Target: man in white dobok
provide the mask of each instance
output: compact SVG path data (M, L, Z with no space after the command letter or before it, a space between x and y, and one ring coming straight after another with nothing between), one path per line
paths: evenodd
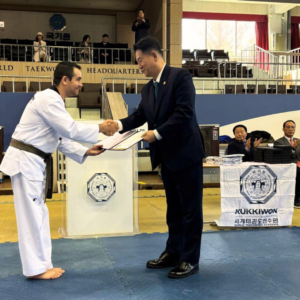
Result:
M18 227L19 247L23 270L23 274L29 278L40 279L57 279L65 272L60 268L54 268L51 259L52 251L48 209L45 203L46 194L48 198L52 196L51 163L51 154L57 149L70 158L81 164L85 161L87 156L99 155L104 151L101 146L85 147L71 140L93 144L97 142L99 131L109 136L118 130L108 121L98 125L85 125L74 121L65 109L64 98L77 95L81 86L82 88L80 66L70 62L63 62L58 64L54 73L54 85L50 88L35 94L26 107L20 121L13 134L11 143L0 167L1 171L10 176L14 194L14 201Z

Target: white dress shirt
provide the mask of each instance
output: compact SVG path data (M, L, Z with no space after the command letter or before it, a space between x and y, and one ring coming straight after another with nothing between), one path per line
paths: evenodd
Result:
M159 83L164 69L166 65L165 63L164 65L156 79L157 80L153 79L153 85L156 81L157 82ZM153 132L157 140L161 140L162 138L161 136L156 129ZM123 126L121 122L121 121L118 120L117 123L118 123L119 131L122 131L123 130Z

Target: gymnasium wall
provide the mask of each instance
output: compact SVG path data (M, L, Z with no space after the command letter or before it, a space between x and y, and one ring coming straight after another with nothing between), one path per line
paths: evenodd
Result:
M129 79L132 78L144 78L144 76L139 70L138 65L123 65L115 64L111 65L91 64L81 64L82 82L96 83L100 83L103 77L111 77L118 78L125 77ZM53 77L54 72L57 62L53 63L46 63L24 62L8 62L0 61L0 75L8 75L29 76L49 76ZM6 78L1 78L1 80L10 80L12 79ZM38 81L38 79L29 79L29 81ZM17 81L23 81L18 79L14 79Z
M242 14L247 14L268 15L268 5L259 4L237 3L227 3L222 1L218 2L213 1L211 2L200 1L188 0L183 0L183 12L202 12L219 13Z
M30 100L33 97L34 93L0 93L0 123L4 128L4 152L8 148L11 138L11 136L14 131L16 126L19 122L23 112L27 104Z
M44 39L47 40L46 36L46 32L53 32L49 24L49 20L53 14L49 12L39 12L17 11L0 10L0 19L5 22L5 29L1 31L1 38L26 39L35 39L37 32L41 31L44 35ZM102 33L106 33L110 36L110 40L113 44L117 42L116 20L116 16L101 15L73 14L63 13L63 16L66 20L67 28L62 32L71 34L71 41L75 41L79 42L82 41L83 36L87 34L91 36L91 42L102 42Z
M276 140L283 135L282 130L282 123L290 118L300 125L300 108L299 95L196 95L196 113L199 124L220 124L220 135L228 135L233 137L232 128L237 124L241 123L247 126L249 132L256 130L264 130L270 132ZM5 136L4 145L6 151L13 132L21 117L23 111L26 105L33 95L33 93L0 93L0 126L4 127ZM127 94L122 96L128 106L128 114L134 113L141 99L141 95ZM298 136L300 139L300 130Z
M299 6L294 8L291 10L291 16L300 16L300 7Z
M241 123L247 126L249 132L256 130L264 130L270 132L275 139L279 138L283 135L282 130L282 125L285 120L292 119L300 126L300 108L299 95L207 95L196 95L196 113L199 124L220 124L220 135L228 135L233 137L232 129L236 125ZM129 114L135 111L141 98L141 95L123 95L124 99L128 106ZM300 139L300 128L298 136Z

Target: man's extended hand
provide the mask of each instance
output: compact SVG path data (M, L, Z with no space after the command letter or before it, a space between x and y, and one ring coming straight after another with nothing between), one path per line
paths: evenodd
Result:
M112 136L116 132L119 130L118 123L116 121L107 119L109 120L105 120L102 124L99 125L99 132L100 132L108 136Z
M156 139L156 138L153 131L148 131L142 135L144 141L149 142L147 143L151 143L155 141Z
M95 156L100 154L104 152L106 150L102 148L102 145L94 145L93 147L89 148L85 154L85 156Z
M248 149L248 152L251 148L251 138L248 138L247 142L246 140L246 145L245 146L247 151Z
M298 139L294 141L294 146L293 146L295 150L297 148L300 143L300 139Z

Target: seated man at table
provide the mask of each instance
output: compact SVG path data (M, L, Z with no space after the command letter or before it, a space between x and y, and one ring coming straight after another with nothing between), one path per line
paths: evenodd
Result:
M300 140L294 137L296 126L295 122L292 120L288 120L283 123L283 128L284 136L280 138L274 142L274 146L280 146L284 145L288 146L292 146L294 149L292 152L292 162L297 164L296 182L295 193L294 207L296 208L300 208L300 154L300 150L299 143L300 145Z
M250 136L247 136L247 129L244 125L238 124L240 125L236 125L233 129L233 132L235 136L235 138L229 143L227 153L228 155L239 154L244 154L243 161L244 162L250 161L254 161L254 151L258 146L263 138L261 138L258 140L256 139L253 141Z

